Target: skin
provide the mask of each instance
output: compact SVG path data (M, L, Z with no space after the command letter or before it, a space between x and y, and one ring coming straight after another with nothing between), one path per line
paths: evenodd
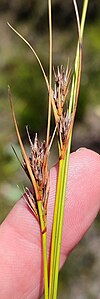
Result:
M21 198L14 207L0 227L0 298L7 299L35 299L39 298L43 291L43 268L42 253L40 229L38 223L22 198ZM67 194L67 199L65 205L65 210L63 230L60 265L62 266L69 254L80 241L94 220L100 208L100 156L91 150L81 149L71 154L70 159ZM54 166L50 172L50 193L48 205L48 219L47 223L48 235L48 256L49 254L50 242L54 203L56 187L57 173L58 166Z

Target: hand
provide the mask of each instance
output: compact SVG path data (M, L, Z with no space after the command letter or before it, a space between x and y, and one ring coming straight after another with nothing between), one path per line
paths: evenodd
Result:
M23 198L20 199L0 227L0 298L5 299L35 299L39 298L43 291L43 264L42 257L41 236L38 222L36 220L33 215L29 210ZM81 149L71 154L68 181L67 197L65 207L65 213L63 231L61 254L61 266L62 266L67 257L72 250L79 242L94 220L100 208L100 156L92 151L85 149ZM48 204L48 222L47 226L48 232L48 252L49 254L51 232L53 213L55 194L56 190L57 166L51 169L50 174L50 196Z

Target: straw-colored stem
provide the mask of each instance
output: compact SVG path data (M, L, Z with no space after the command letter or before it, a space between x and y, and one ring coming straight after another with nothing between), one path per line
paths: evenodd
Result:
M71 115L72 107L74 106L75 102L75 82L76 80L75 75L76 77L78 72L77 71L79 63L78 59L79 55L79 44L78 42L77 49L75 63L75 72L73 78L71 92L71 94L69 108L69 115ZM84 29L86 14L89 0L84 0L83 9L82 17L81 22L80 35L81 33L81 41L83 38Z
M41 62L35 50L34 49L26 39L12 26L11 25L8 21L7 24L19 37L20 37L31 50L36 58L38 62L44 77L47 87L47 88L49 92L49 84L45 71Z
M47 139L46 141L47 147L49 142L50 128L51 112L51 100L52 94L51 96L52 90L52 20L51 5L51 0L48 0L48 4L49 18L49 99L48 112L48 116L47 131Z
M84 3L83 7L83 11L81 23L81 37L83 38L84 29L85 21L87 10L89 0L85 0Z

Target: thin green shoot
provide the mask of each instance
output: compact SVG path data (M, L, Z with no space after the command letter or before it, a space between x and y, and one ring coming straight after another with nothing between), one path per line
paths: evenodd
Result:
M51 255L50 272L50 278L49 295L49 299L56 299L57 297L58 280L58 276L60 257L60 251L62 235L62 230L64 214L65 196L66 190L66 186L68 175L69 158L70 154L71 138L72 132L71 132L67 151L66 156L64 160L60 160L59 165L59 169L57 187L56 198L54 216L53 228L52 239ZM73 101L72 100L72 105L75 109L76 111L76 107L78 97L80 81L81 67L81 63L80 56L81 58L79 51L77 51L76 58L77 62L77 66L75 62L75 64L74 81L73 79L72 86L72 94L71 94ZM84 28L85 18L86 18L86 14L88 3L88 1L84 1L83 12L82 17L81 28ZM84 29L83 31L79 30L79 35L81 31L81 37L82 39ZM70 109L70 114L72 111L72 107ZM79 25L78 23L78 27L80 28ZM79 40L78 45L80 41L81 40Z

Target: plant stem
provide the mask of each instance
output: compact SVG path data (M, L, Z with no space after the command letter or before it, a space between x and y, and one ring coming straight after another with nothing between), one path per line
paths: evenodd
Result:
M86 0L84 1L83 10L81 22L81 37L83 38L84 29L86 16L88 4L89 0Z
M50 262L50 273L49 294L49 299L55 299L57 298L58 278L59 267L60 259L60 252L62 236L62 231L64 214L65 196L66 190L66 186L68 175L68 171L70 152L71 143L72 135L72 131L71 133L67 151L66 156L64 160L60 160L59 163L58 180L57 185L56 198L55 202L54 215L53 225L52 234L51 257ZM78 80L79 64L79 58L80 60L79 53L79 46L78 46L76 55L75 66L75 71L72 83L71 97L71 101L69 107L69 115L71 115L72 109L73 105L74 107L76 97ZM88 2L87 0L84 0L83 11L82 15L81 28L81 37L83 37L84 27Z
M41 231L42 235L42 242L43 254L43 258L44 274L44 298L47 299L49 298L48 289L48 267L47 252L47 235L46 228L43 218L42 212L42 208L41 201L37 201L38 208L40 220Z
M47 254L46 237L46 225L43 218L42 209L42 203L40 199L40 195L39 194L38 189L35 178L32 171L26 152L24 148L24 147L20 134L17 123L14 108L12 98L10 90L10 86L8 89L10 102L11 106L12 114L15 127L16 131L16 132L21 149L24 159L26 163L27 167L32 183L33 187L35 191L36 197L38 208L39 217L40 221L40 225L42 236L43 253L44 263L44 275L45 293L45 299L48 299L48 269Z
M53 288L54 276L55 273L54 268L54 259L56 258L55 254L56 254L55 248L56 242L56 237L57 221L58 217L59 201L59 197L61 193L60 192L60 183L62 176L62 160L60 160L59 165L58 177L57 186L56 196L54 212L54 218L52 232L52 245L51 249L50 264L50 270L49 287L49 299L53 298L52 297Z
M78 42L76 54L75 65L75 72L73 78L71 92L70 100L69 109L69 115L71 115L72 109L73 105L74 107L75 101L75 81L77 81L76 78L77 74L78 76L78 71L77 71L79 63L79 44ZM86 14L89 0L84 0L83 9L81 23L81 30L80 28L81 34L81 41L83 38L84 28L85 24Z
M32 51L34 55L37 60L41 70L46 83L46 85L49 92L49 83L44 69L40 59L39 58L33 47L31 45L17 30L12 26L11 25L8 21L7 24L19 37L20 37L31 50Z
M59 265L60 257L61 242L62 236L62 230L64 214L65 199L66 187L66 183L68 175L69 156L70 154L70 145L68 148L67 155L64 160L61 160L60 163L60 167L62 170L62 179L59 187L57 188L60 188L59 204L58 205L57 218L58 220L56 224L56 228L55 233L56 233L55 256L55 261L53 270L54 272L53 279L53 283L51 291L51 297L49 298L57 298L58 280Z
M50 128L51 112L51 95L52 79L52 20L51 5L51 0L48 0L48 4L49 20L49 98L48 113L48 117L47 132L47 139L46 141L47 147L49 142Z
M59 170L58 174L57 191L55 207L54 216L55 221L54 223L52 235L54 236L53 241L53 242L50 267L50 279L49 294L49 298L57 298L55 297L54 297L57 291L58 277L58 263L60 252L60 243L62 231L61 230L61 219L63 219L64 207L63 209L65 198L65 192L64 192L66 189L64 185L66 181L67 180L63 180L66 164L64 163L66 162L65 159L59 161ZM67 172L66 173L67 175Z

